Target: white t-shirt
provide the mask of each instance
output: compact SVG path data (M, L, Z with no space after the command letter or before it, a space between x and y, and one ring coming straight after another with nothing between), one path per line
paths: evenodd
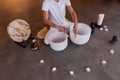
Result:
M49 15L50 21L58 25L62 25L66 22L65 19L66 10L66 6L70 6L71 5L70 0L59 0L59 2L57 2L53 0L44 0L42 7L42 10L47 11L48 11Z

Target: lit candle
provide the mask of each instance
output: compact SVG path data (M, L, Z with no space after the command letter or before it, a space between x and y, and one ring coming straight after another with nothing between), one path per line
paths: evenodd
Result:
M101 63L103 66L107 64L107 61L103 60Z
M105 15L103 14L99 14L98 18L97 25L102 25L103 20Z
M46 62L44 60L40 60L41 65L42 64Z
M110 54L114 54L115 52L112 48L110 51Z
M72 70L70 71L69 72L70 75L74 75L74 71Z
M86 70L87 72L91 72L91 68L89 67L87 67Z
M54 67L52 69L53 72L57 71L57 69L58 68Z
M108 32L110 30L106 28L105 31Z
M100 28L101 32L103 29L104 28Z

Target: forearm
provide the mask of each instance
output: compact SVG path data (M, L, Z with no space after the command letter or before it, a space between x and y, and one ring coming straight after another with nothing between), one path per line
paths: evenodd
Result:
M74 25L77 25L78 22L76 13L75 12L74 10L73 12L71 12L72 19L74 23Z
M74 24L74 29L75 35L77 33L77 29L78 25L77 22L78 24L77 16L74 10L73 9L73 13L72 11L71 14Z
M58 26L60 25L55 24L48 20L46 20L45 23L47 25L55 28L59 30L60 31L67 33L67 29L63 26Z
M49 20L44 20L45 25L52 26L50 27L58 28L58 25L54 23L53 23Z

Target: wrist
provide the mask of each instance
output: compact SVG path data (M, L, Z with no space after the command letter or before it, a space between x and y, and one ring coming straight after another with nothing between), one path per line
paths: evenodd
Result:
M59 29L59 26L55 26L55 28Z
M79 24L74 24L74 28L76 28L78 25Z
M74 26L77 26L78 24L79 23L74 23Z

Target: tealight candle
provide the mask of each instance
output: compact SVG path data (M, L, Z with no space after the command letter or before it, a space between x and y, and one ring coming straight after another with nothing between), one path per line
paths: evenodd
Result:
M101 32L103 29L104 28L100 28Z
M70 75L74 75L74 71L72 70L70 71L69 72Z
M107 28L109 26L105 25L104 28Z
M42 64L46 62L44 60L40 60L41 65Z
M102 25L103 20L105 15L103 14L99 14L98 18L97 25Z
M111 49L110 52L110 54L114 54L115 52L115 51Z
M86 70L87 72L91 72L91 68L89 67L87 67Z
M53 72L57 71L57 69L58 68L54 67L52 69Z
M108 62L104 60L100 63L102 63L102 65L106 65L107 63Z
M106 28L105 31L108 32L110 30Z

